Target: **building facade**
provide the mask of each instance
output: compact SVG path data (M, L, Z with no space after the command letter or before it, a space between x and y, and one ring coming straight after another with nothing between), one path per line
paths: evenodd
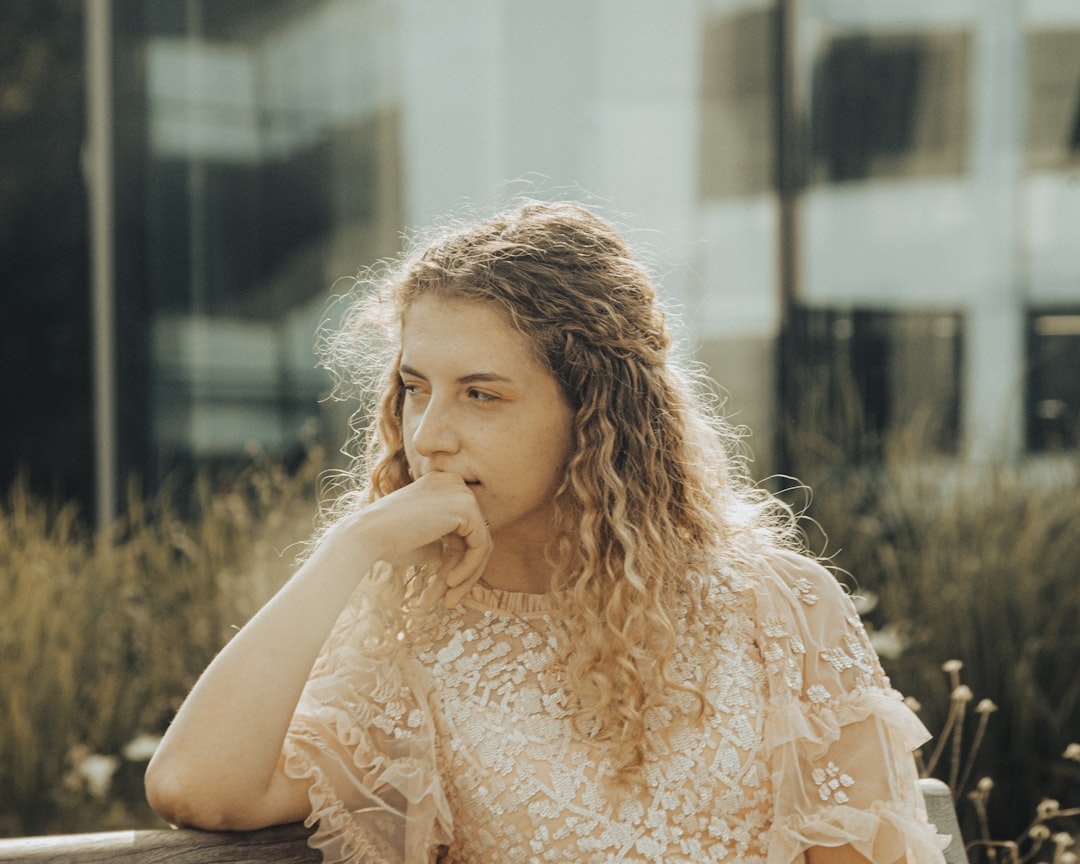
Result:
M1080 5L1068 0L550 0L318 0L113 0L113 44L117 434L96 446L117 450L116 476L134 468L158 477L178 464L233 459L253 444L276 453L295 449L315 420L332 441L342 419L323 402L329 381L315 366L311 343L340 281L399 248L400 232L472 202L485 207L520 193L581 198L616 219L654 263L684 339L723 389L732 418L754 429L750 444L762 476L780 468L788 429L854 411L873 433L921 422L928 446L941 452L1005 458L1076 447L1080 407Z

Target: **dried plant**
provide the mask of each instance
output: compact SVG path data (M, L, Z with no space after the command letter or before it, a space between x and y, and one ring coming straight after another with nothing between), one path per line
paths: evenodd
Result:
M72 505L55 506L33 498L17 483L0 507L0 659L3 670L0 710L0 835L128 827L152 821L142 790L142 772L155 740L200 672L233 632L289 575L294 557L286 547L310 534L321 455L316 449L301 470L291 475L273 461L258 457L245 470L212 479L204 475L185 493L169 483L150 501L132 493L124 517L103 534L93 534Z
M980 700L975 709L976 728L965 753L964 745L965 715L974 695L969 687L961 681L962 662L952 658L941 667L948 676L951 693L946 720L927 759L922 751L916 753L922 777L933 776L948 752L947 772L954 800L958 804L969 801L975 816L976 834L965 834L966 849L973 864L980 854L986 861L998 864L1028 864L1051 854L1050 864L1077 864L1077 856L1072 850L1075 826L1069 821L1080 815L1080 808L1062 809L1058 800L1043 798L1035 809L1035 817L1015 840L995 840L989 813L990 798L997 785L991 777L983 775L971 789L967 789L991 717L998 709L990 699ZM1065 760L1080 764L1080 743L1069 743L1062 755ZM908 699L909 705L918 712L922 707L916 700Z
M1080 778L1075 761L1062 766L1060 751L1080 730L1080 580L1080 459L1066 454L1011 464L981 462L931 453L915 430L887 438L877 460L851 464L829 440L806 434L794 447L794 473L814 492L807 523L812 549L829 557L852 588L893 684L924 703L924 719L930 729L959 730L959 736L943 735L937 744L955 751L927 754L935 773L958 790L966 790L977 775L1008 778L987 802L987 818L995 836L1017 836L1038 800L1070 798ZM963 660L966 682L941 674L941 657ZM954 758L969 734L978 738L978 764ZM829 534L815 533L815 525L826 526ZM964 822L965 834L979 829ZM975 700L975 692L993 701Z

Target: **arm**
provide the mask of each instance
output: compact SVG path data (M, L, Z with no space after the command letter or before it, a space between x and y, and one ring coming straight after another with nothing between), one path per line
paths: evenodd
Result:
M282 748L291 719L311 669L332 626L359 580L378 561L406 564L444 537L458 538L448 545L458 553L443 565L442 583L447 604L457 603L479 577L490 552L490 537L472 492L457 475L436 472L376 502L335 526L315 553L228 644L206 670L185 701L148 766L145 788L152 807L170 822L207 829L243 830L302 819L310 812L306 783L284 775Z
M897 861L944 862L936 832L928 822L911 752L930 736L891 687L852 605L832 575L816 563L792 553L776 553L759 586L757 611L763 651L769 659L769 690L777 735L766 741L775 782L777 820L772 838L783 859L799 860L800 849L810 864L862 862L868 857L879 864Z
M856 852L850 846L846 845L841 847L814 847L807 850L806 855L807 864L870 864L869 859Z

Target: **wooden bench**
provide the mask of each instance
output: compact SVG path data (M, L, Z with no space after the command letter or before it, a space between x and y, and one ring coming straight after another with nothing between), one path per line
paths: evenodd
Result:
M85 834L32 837L0 840L0 863L9 864L102 864L109 861L118 864L245 864L309 864L320 864L321 855L307 845L308 830L300 823L249 832L206 832L186 829L134 830Z
M107 862L122 864L249 864L308 864L319 864L321 855L306 844L310 831L298 823L250 832L222 833L187 830L142 830L8 839L0 841L0 864L97 864ZM945 855L949 864L968 864L949 787L939 780L921 780L921 785L930 819L940 832L953 836Z

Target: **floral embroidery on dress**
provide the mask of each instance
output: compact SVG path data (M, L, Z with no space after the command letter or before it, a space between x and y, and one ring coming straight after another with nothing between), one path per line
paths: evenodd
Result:
M820 655L823 660L831 665L838 672L843 672L850 669L855 669L862 673L859 682L859 686L867 686L874 677L879 667L875 657L871 652L865 639L859 634L849 633L844 636L842 645L822 651Z
M848 803L849 797L842 789L849 788L855 785L855 780L849 775L841 771L831 760L824 768L815 768L812 772L812 781L817 784L819 796L823 802L831 799L838 804Z
M807 605L813 605L818 602L819 598L815 592L813 584L806 578L795 579L790 588L802 602Z
M701 723L688 723L697 701L686 693L687 712L658 708L645 717L650 752L645 767L646 787L620 796L602 782L610 767L572 726L572 701L555 659L568 636L541 601L479 588L462 605L442 613L420 644L405 642L392 658L372 658L350 649L345 618L313 672L286 745L288 776L311 778L313 842L329 862L357 864L379 851L372 860L428 864L436 853L441 864L553 864L570 860L584 864L755 864L797 860L808 845L862 836L869 819L875 821L873 854L883 861L943 862L934 832L925 821L910 752L925 741L925 731L890 687L848 603L828 572L797 555L787 555L755 579L720 574L695 627L680 632L669 674L702 690L709 707Z
M753 624L746 609L729 621L715 620L704 630L703 644L684 637L670 671L680 680L702 687L713 709L703 727L691 727L665 709L646 718L655 757L646 764L647 791L613 801L601 778L609 766L597 760L588 741L575 734L570 723L570 701L555 667L555 647L567 636L555 623L538 615L511 616L462 606L448 613L437 637L416 655L433 673L437 722L441 727L440 774L446 779L456 830L446 861L649 861L692 860L706 862L764 862L762 827L768 823L771 792L762 748L764 667L761 655L751 649ZM720 640L741 648L730 653L717 650ZM705 656L719 656L719 663L702 662Z

